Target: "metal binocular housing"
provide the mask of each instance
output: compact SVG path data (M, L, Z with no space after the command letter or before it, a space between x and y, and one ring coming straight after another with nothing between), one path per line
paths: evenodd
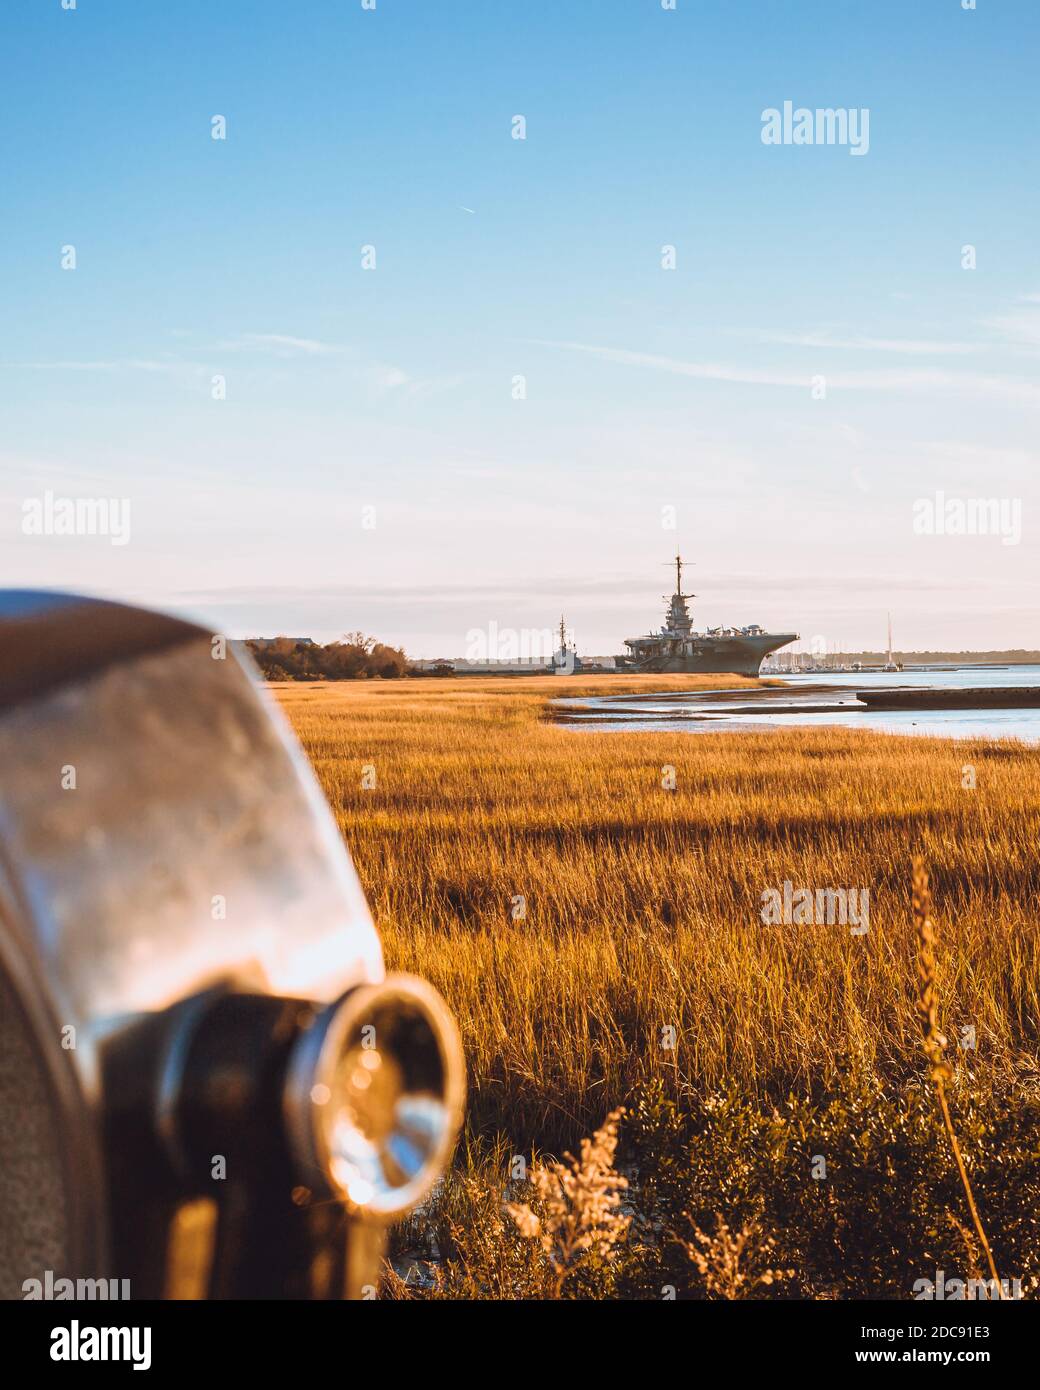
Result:
M132 1298L331 1298L372 1295L378 1283L385 1228L428 1195L448 1163L463 1115L464 1066L457 1027L439 994L419 979L385 975L381 946L353 865L308 764L247 656L210 632L178 619L106 602L52 594L0 593L0 1298L26 1298L107 1279Z

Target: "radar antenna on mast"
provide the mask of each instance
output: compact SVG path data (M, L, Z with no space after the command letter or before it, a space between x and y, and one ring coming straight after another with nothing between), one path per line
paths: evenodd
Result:
M691 565L693 562L684 561L678 553L673 561L667 562L669 566L674 563L676 570L676 585L675 596L682 598L692 598L697 596L694 593L684 594L682 590L682 570L685 565ZM665 595L664 598L671 598L671 595Z

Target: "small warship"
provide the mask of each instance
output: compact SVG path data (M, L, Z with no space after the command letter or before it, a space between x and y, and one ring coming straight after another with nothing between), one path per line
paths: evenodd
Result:
M624 640L629 653L615 658L620 669L653 672L704 673L730 673L757 677L762 659L771 652L797 639L798 633L768 633L755 624L743 628L719 627L702 633L693 631L688 602L697 595L682 592L683 559L678 554L674 561L676 568L676 590L671 596L662 629L658 632Z

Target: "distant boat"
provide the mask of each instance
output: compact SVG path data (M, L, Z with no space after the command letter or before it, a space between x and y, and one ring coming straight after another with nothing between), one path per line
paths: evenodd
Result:
M887 663L883 669L887 672L896 672L902 669L900 664L895 662L892 649L892 631L891 614L889 611L888 616L888 648Z

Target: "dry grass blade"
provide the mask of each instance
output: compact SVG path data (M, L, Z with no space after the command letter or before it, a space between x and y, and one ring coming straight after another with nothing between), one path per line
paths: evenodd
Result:
M991 1276L996 1285L997 1297L1003 1299L1003 1292L990 1247L979 1215L952 1122L946 1095L946 1084L952 1077L952 1071L945 1056L946 1040L937 1027L937 1016L934 944L935 938L931 917L932 907L929 874L922 856L915 856L913 863L913 915L918 944L918 1010L921 1017L924 1050L929 1063L929 1078L935 1085L946 1129L975 1229L986 1256Z

